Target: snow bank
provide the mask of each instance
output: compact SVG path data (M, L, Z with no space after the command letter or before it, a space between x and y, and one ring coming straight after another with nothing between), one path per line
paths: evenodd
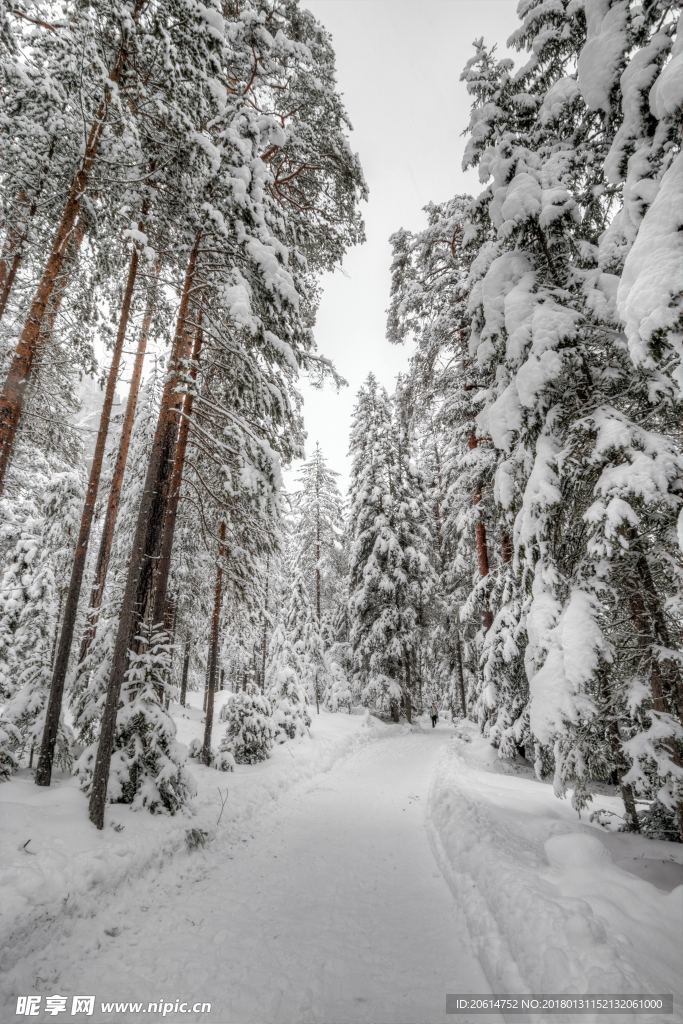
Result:
M53 928L58 933L65 917L87 913L109 898L122 883L173 856L187 856L185 838L187 829L196 828L215 834L223 794L229 793L218 830L229 838L248 830L250 822L265 814L278 797L298 783L331 769L334 764L367 742L391 733L391 729L365 713L358 715L324 713L314 717L310 738L276 747L270 760L257 766L238 766L230 775L190 762L199 790L190 812L173 817L155 816L119 805L108 806L104 831L98 832L87 820L87 801L73 778L58 775L49 790L36 787L27 771L0 787L0 946L14 963L20 957L23 944L39 926L48 942ZM200 708L194 706L185 710L176 706L173 712L178 728L178 740L186 744L203 733ZM228 694L218 694L214 737L216 745L224 728L217 715Z
M683 903L683 850L678 844L652 843L640 837L611 833L580 822L568 803L555 799L551 787L496 761L496 754L472 727L460 726L456 737L443 754L430 794L429 823L435 854L464 915L493 991L608 993L673 993L676 1000L683 998L679 957ZM673 866L678 886L666 892L643 878L638 864L644 859L679 862ZM670 872L649 873L666 887ZM631 871L617 865L612 853L619 845L621 865L634 865ZM599 803L616 804L609 796Z

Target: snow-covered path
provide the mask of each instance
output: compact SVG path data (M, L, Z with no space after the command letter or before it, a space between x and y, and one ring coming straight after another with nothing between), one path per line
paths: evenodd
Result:
M193 857L181 856L158 872L134 881L93 917L67 919L61 940L24 958L11 972L14 992L94 993L98 1000L211 1002L212 1014L182 1017L231 1024L300 1024L371 1021L375 1024L445 1020L445 993L488 991L482 968L473 956L467 930L433 856L425 826L426 803L433 772L449 733L447 728L396 735L370 743L311 782L300 784L263 812L254 831L240 840L221 839Z

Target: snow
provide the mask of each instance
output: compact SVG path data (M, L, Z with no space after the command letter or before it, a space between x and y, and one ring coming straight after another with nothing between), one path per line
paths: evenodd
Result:
M442 753L431 790L429 819L436 856L465 918L471 939L493 989L523 992L673 992L675 1004L683 996L679 959L683 906L683 850L681 846L607 831L579 820L567 801L557 801L550 786L538 781L522 768L518 773L496 761L496 753L470 723L458 727L456 736ZM615 797L599 797L598 805L616 810L621 804ZM645 1013L636 1019L642 1024L650 1018Z
M606 645L598 624L600 608L592 596L579 588L573 587L557 623L544 638L548 651L543 667L530 679L530 725L532 733L541 743L551 743L556 733L561 732L565 720L577 724L582 719L591 719L595 713L593 705L587 694L588 685L598 667L600 654L606 655Z
M314 724L315 743L305 742L275 749L271 760L262 765L250 767L239 766L229 777L191 761L191 771L199 787L191 814L172 817L133 812L129 807L113 805L107 809L105 830L99 833L87 820L87 802L75 779L56 772L50 789L37 788L27 771L22 771L9 783L0 785L0 816L4 824L0 836L0 946L11 946L16 938L40 922L48 926L65 907L69 913L82 913L97 902L97 894L111 894L131 875L149 869L157 870L167 858L178 855L184 848L186 831L191 828L214 831L222 800L218 790L229 789L229 801L222 819L232 831L244 830L252 819L296 782L323 772L354 747L372 738L383 727L374 718L328 714ZM194 705L185 710L177 706L173 711L181 744L203 736L202 711ZM217 747L226 726L217 720L228 693L217 693L213 745ZM198 701L195 692L187 700Z
M657 332L674 328L681 316L681 297L683 293L683 154L679 154L663 177L658 194L643 219L636 239L626 260L617 295L618 308L625 325L631 355L636 363L647 363L648 344ZM683 341L678 335L678 356L680 360ZM676 335L672 333L670 343L676 345Z
M650 104L652 111L659 120L669 116L674 117L678 114L683 106L683 31L679 31L676 37L670 60L664 68L652 89L650 97Z
M587 40L579 56L577 70L578 84L587 106L591 110L609 111L611 93L616 83L627 45L626 30L628 15L627 4L622 0L591 0L585 7L587 30Z
M237 767L229 776L196 765L199 794L194 818L155 817L120 807L108 808L107 820L125 828L98 833L86 823L84 798L66 778L50 791L37 790L25 776L0 787L5 827L0 838L0 900L5 971L0 984L0 1019L13 1019L17 993L94 993L98 1000L187 1000L212 1002L212 1014L184 1015L183 1020L218 1020L223 1024L445 1021L446 992L537 991L679 991L677 949L683 888L683 847L614 833L585 824L527 769L504 763L470 723L390 727L364 713L313 716L312 737L277 747L268 763ZM174 708L180 741L187 744L201 733L201 710ZM214 837L203 849L187 852L183 838L187 827L205 827ZM619 800L605 795L599 805L619 812ZM219 787L229 795L219 826ZM132 1017L106 1013L97 1019L126 1021Z

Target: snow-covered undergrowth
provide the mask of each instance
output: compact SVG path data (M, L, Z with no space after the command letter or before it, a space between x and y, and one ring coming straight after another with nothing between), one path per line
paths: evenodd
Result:
M0 946L12 961L21 955L22 943L39 924L47 937L50 924L72 914L86 914L109 898L121 884L172 856L186 856L186 830L195 829L233 839L248 829L282 793L330 768L363 744L383 735L388 728L366 713L356 715L324 713L314 717L310 736L275 748L269 761L255 766L239 766L229 776L191 761L191 770L199 790L188 814L172 816L135 812L123 805L111 805L107 810L105 830L98 832L87 820L87 801L74 778L58 774L50 789L37 788L27 770L0 788ZM190 695L195 704L186 709L173 707L180 743L187 744L204 732L198 694ZM217 694L215 741L225 728L217 716L228 694ZM228 793L222 815L220 806Z
M441 757L430 793L429 824L435 855L461 909L493 991L560 993L680 993L680 944L683 915L683 846L620 833L609 833L578 818L568 801L558 801L549 786L497 760L496 753L471 725L461 725ZM616 811L617 798L599 797L599 804Z

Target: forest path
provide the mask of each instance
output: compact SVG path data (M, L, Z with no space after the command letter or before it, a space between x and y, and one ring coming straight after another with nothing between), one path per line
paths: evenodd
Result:
M275 804L266 807L253 833L237 842L222 838L191 858L183 856L121 889L113 905L100 908L94 918L66 921L62 940L24 959L15 969L15 992L94 993L99 1000L211 1002L211 1014L167 1015L170 1020L209 1020L217 1024L385 1024L445 1021L446 992L484 992L488 987L481 967L472 953L466 926L434 859L425 827L427 798L436 762L452 729L439 727L392 736L367 745L309 783L296 786ZM140 1019L119 1013L99 1015L102 1020Z

